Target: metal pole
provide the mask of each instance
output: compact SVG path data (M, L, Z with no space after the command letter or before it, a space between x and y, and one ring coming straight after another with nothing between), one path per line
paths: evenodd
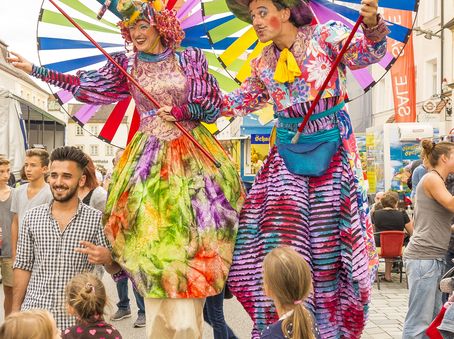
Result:
M44 147L44 140L45 124L44 115L42 115L42 128L41 139L41 143Z
M440 64L441 62L440 69L441 74L440 83L440 91L441 95L443 92L443 88L444 70L444 21L444 0L441 0L441 24L440 22L441 28L441 32L440 36L441 44L441 51Z
M32 144L30 141L30 108L27 104L28 119L27 124L28 125L27 132L28 146L30 149L30 145Z
M56 140L57 124L55 120L54 121L54 127L53 142L53 149L57 148L56 147Z

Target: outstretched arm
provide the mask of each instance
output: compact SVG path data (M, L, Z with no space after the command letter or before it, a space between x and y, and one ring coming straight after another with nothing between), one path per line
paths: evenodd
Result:
M381 16L377 14L378 6L378 0L363 0L360 13L363 17L362 29L364 34L356 34L342 59L342 63L352 69L356 69L364 67L377 62L386 54L386 37L390 32ZM344 42L350 33L350 29L342 23L331 21L323 25L318 26L314 33L322 48L327 51L330 58L334 60L342 48Z
M13 52L9 52L14 55L6 59L15 67L45 82L72 92L78 101L94 104L109 104L124 99L130 95L128 85L126 78L118 69L115 65L109 62L103 67L95 71L79 71L76 76L62 73L34 65L18 54ZM128 64L128 60L125 54L117 53L112 56L125 70Z

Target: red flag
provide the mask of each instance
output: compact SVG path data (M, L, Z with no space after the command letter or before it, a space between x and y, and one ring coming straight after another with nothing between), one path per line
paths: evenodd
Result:
M416 122L416 101L415 74L414 57L412 36L410 35L408 41L399 57L391 68L391 73L395 114L395 122ZM384 19L394 22L406 27L412 27L412 13L407 11L401 11L397 10L385 9L384 14ZM402 49L404 44L395 40L388 39L388 51L396 58Z

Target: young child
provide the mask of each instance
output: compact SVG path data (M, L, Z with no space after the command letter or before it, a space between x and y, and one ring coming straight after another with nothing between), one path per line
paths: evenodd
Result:
M77 324L63 331L62 338L67 339L122 339L121 334L111 325L105 322L103 317L107 299L104 285L96 276L90 273L82 273L72 278L67 285L65 290L68 313L77 317Z
M10 177L10 164L9 160L3 157L0 157L0 235L1 250L0 255L0 266L2 278L4 295L4 314L5 318L10 314L12 309L13 277L11 242L12 242L11 235L12 214L10 210L11 209L12 195L13 189L7 185Z
M55 321L50 313L45 310L30 310L28 311L18 312L10 314L0 328L0 339L61 339L60 331L57 329Z
M310 269L308 265L302 256L290 247L280 247L274 249L266 255L263 264L264 291L266 295L272 299L274 303L280 320L268 327L262 332L261 339L315 339L319 337L318 331L311 315L304 305L304 302L312 290L312 279Z

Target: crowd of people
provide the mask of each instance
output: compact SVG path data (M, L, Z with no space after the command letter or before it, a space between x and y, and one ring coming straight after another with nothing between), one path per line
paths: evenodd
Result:
M386 36L390 32L378 11L378 0L362 0L359 13L363 16L362 33L356 35L344 54L339 54L350 29L341 22L314 24L313 14L305 0L226 0L227 5L238 19L252 24L261 43L271 42L251 64L252 73L237 90L227 94L221 92L201 50L196 48L178 49L185 34L174 12L167 10L160 0L107 0L103 5L123 16L119 26L131 53L118 53L102 68L71 75L36 66L14 53L7 59L12 65L43 81L72 92L77 100L97 105L112 103L133 96L140 116L140 127L119 158L109 178L108 194L98 186L90 158L75 147L60 147L51 152L28 150L24 170L28 183L12 191L2 184L0 192L5 198L4 210L11 214L11 260L2 262L13 267L9 298L11 313L0 329L0 334L26 330L22 324L29 322L49 333L49 337L84 337L87 333L106 338L122 337L104 318L105 290L100 279L105 270L116 281L119 297L118 309L111 321L131 316L126 286L132 280L139 311L136 326L146 326L147 338L201 338L204 318L212 327L215 339L236 338L223 317L223 300L227 285L255 322L251 338L359 338L365 326L377 260L359 156L346 107L346 69L365 67L380 61L386 53ZM238 173L229 156L201 122L213 122L220 116L243 116L263 107L268 101L274 104L277 138L246 196ZM321 89L321 77L339 55L342 59L299 139L292 143L298 127ZM152 95L162 106L157 108L144 93ZM0 221L6 235L9 220ZM203 149L208 150L217 163L209 159Z
M412 186L411 199L414 209L413 218L409 217L405 210L398 208L399 196L397 192L377 192L373 206L371 215L374 226L376 246L380 247L380 233L386 231L404 231L406 235L403 259L409 287L409 303L403 329L403 339L434 337L451 338L454 334L454 325L452 321L454 310L451 305L454 301L452 294L454 285L444 289L448 292L443 295L440 283L441 277L454 266L454 165L454 143L445 141L435 142L431 140L422 140L421 145L421 161L415 161L412 172ZM385 272L381 281L392 282L392 275L393 262L390 258L385 263ZM439 323L434 322L439 314L444 315L443 302L444 307L451 310L446 312L446 321ZM449 279L454 276L450 274Z

